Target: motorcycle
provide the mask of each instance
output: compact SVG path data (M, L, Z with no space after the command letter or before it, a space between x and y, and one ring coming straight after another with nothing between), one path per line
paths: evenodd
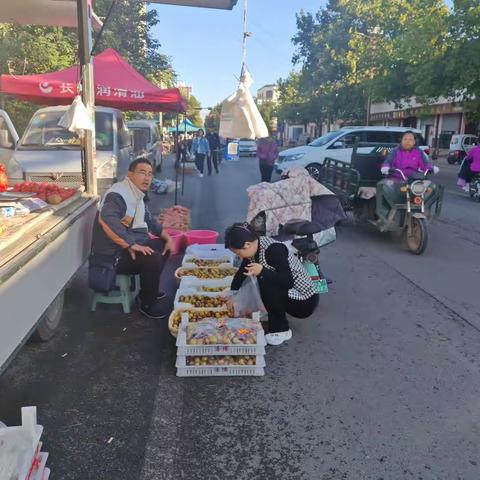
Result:
M315 222L311 222L302 220L291 220L284 225L283 230L286 235L294 235L295 237L291 242L292 247L296 250L296 255L302 263L306 271L310 276L315 286L318 293L328 293L328 284L332 283L324 276L320 267L320 247L313 236L322 232L321 226Z
M480 173L476 173L471 180L469 188L469 194L472 199L478 202L480 202Z

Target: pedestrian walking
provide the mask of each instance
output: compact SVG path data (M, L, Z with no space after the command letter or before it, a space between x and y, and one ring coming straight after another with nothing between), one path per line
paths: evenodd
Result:
M217 156L217 152L220 147L220 139L218 134L213 132L207 131L206 137L209 143L210 150L210 154L209 154L207 159L208 175L212 175L212 162L216 173L219 173Z
M192 145L192 152L195 157L195 162L201 178L203 178L205 160L210 153L210 148L209 143L207 139L204 135L204 131L201 129L197 131L197 135L194 139Z
M262 138L258 141L257 148L257 156L259 161L259 165L261 176L261 182L270 182L272 175L275 161L278 156L278 148L277 144L271 136Z
M180 135L179 138L176 155L176 159L175 166L177 168L179 167L181 163L186 163L187 159L188 149L187 141L184 135Z

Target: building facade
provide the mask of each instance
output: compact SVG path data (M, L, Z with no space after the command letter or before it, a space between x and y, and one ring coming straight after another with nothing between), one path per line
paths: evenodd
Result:
M256 97L258 106L259 105L270 102L273 103L278 103L278 90L276 84L269 84L271 85L266 85L258 89Z
M453 134L462 134L466 133L479 134L480 126L476 124L469 123L461 103L453 102L441 97L437 102L427 105L420 104L414 99L404 102L400 109L392 102L373 103L371 107L370 120L372 125L391 126L400 126L416 128L421 130L425 139L431 147L449 148L450 140Z

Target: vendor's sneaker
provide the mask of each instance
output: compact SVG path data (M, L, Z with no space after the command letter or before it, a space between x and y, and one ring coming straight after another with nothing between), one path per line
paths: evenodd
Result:
M465 184L462 188L464 191L468 193L470 189L470 184L466 183L468 184Z
M156 297L156 301L158 302L166 298L166 293L162 291L159 291L157 296ZM136 305L140 307L142 303L141 300L140 295L138 295L135 297L135 301Z
M199 173L199 177L202 178L205 176L201 173Z
M166 318L167 315L164 313L164 309L160 303L156 302L150 305L142 304L139 307L139 311L145 316L152 319L161 319Z
M291 339L292 337L292 332L290 328L288 331L272 333L265 334L265 338L268 345L273 345L277 346L282 344L282 343Z

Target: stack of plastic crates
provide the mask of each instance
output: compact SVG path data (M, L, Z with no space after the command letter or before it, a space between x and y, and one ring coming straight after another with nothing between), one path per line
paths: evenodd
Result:
M188 323L188 315L183 315L176 342L177 348L177 376L184 377L225 376L264 376L265 360L265 340L259 314L254 312L252 319L227 318L222 320L214 319L209 319L194 323ZM200 336L204 334L205 338L201 340L196 338L196 333Z

